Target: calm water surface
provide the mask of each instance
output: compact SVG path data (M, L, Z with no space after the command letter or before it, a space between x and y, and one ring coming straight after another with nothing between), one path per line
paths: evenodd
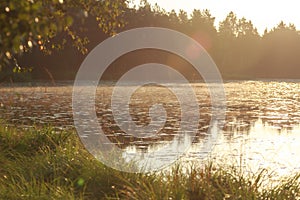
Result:
M210 107L210 98L209 93L204 83L191 84L195 90L200 109L200 119L197 134L193 139L192 147L183 155L183 161L202 161L208 158L220 163L234 163L246 170L254 172L263 168L269 169L278 175L288 175L293 172L300 172L300 167L300 81L239 81L224 83L227 101L226 122L221 131L212 126L211 133L207 133L211 116ZM167 113L167 120L162 130L157 133L155 137L149 138L136 138L127 134L117 126L112 113L110 100L113 89L113 84L99 85L97 90L96 107L96 114L104 132L111 141L127 152L136 152L149 153L171 143L178 144L178 130L181 115L180 105L175 95L166 88L153 85L139 88L131 98L130 107L130 114L135 123L142 126L150 123L149 108L154 104L159 103L163 105ZM9 125L25 128L35 125L42 125L50 124L60 129L73 129L72 106L72 83L62 83L55 86L0 86L0 118L4 119L10 123ZM205 147L212 136L214 137L214 149ZM171 85L170 86L184 89L184 85ZM159 159L167 159L169 154L164 154ZM130 85L124 87L124 91L130 88Z

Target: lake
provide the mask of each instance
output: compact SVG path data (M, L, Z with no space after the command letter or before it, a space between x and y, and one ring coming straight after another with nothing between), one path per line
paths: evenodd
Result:
M255 172L263 168L268 169L274 173L274 179L279 176L289 175L294 172L300 172L300 81L296 80L280 81L262 80L264 81L229 81L223 84L226 94L226 116L225 125L220 129L210 124L211 114L211 104L209 91L204 83L191 83L193 89L194 89L199 107L200 119L198 125L198 129L192 139L192 146L181 156L182 161L202 162L207 159L220 163L233 163L247 171ZM140 156L154 151L168 144L180 144L179 130L181 113L180 104L176 96L166 87L160 87L156 85L149 85L137 89L130 99L130 108L129 115L138 126L146 126L150 123L149 108L153 105L159 103L164 107L167 115L166 121L161 129L158 128L159 132L151 137L135 137L124 132L116 123L112 109L121 110L122 98L115 100L114 108L111 107L111 97L114 87L113 83L105 83L98 86L96 94L96 114L103 131L111 142L128 153L139 152ZM72 108L72 82L59 82L54 86L47 83L31 85L1 85L0 90L0 119L4 119L8 122L7 126L17 126L24 129L35 126L53 125L58 130L74 128ZM213 148L205 148L211 135L214 135ZM185 91L185 85L176 84L169 84L170 87L178 88ZM130 90L133 84L123 86L122 91ZM167 153L156 159L166 159L172 155ZM121 117L121 123L126 124L128 121ZM211 128L210 134L207 132Z

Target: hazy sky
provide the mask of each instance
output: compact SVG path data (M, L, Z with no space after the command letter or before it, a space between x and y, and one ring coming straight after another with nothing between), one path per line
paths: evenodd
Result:
M194 8L202 10L205 9L209 9L214 17L216 17L216 25L218 25L218 22L224 19L229 12L232 11L237 14L238 18L244 17L252 22L258 29L261 34L267 26L268 29L275 27L282 19L286 23L294 23L299 30L300 26L300 1L294 0L276 0L272 1L266 0L148 0L148 2L152 4L158 3L158 5L168 11L175 9L177 12L180 8L190 13L191 13Z

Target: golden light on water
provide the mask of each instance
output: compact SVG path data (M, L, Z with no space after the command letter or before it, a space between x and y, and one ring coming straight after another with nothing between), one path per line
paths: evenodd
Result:
M267 169L275 175L270 178L275 180L279 177L290 175L300 170L300 151L299 147L300 141L300 108L299 99L300 83L296 82L272 81L237 81L224 83L227 97L227 117L225 127L218 136L216 144L208 158L223 165L235 164L247 172L254 173L262 169ZM70 117L70 101L73 88L67 85L63 87L47 87L47 93L43 87L28 87L0 88L1 94L0 99L1 103L0 107L9 109L2 109L7 119L20 124L25 124L33 120L36 124L57 123L64 122L64 127L70 127L73 122ZM166 96L161 87L149 87L140 90L140 96L133 96L136 102L132 115L142 122L147 122L147 106L152 105L152 101L163 100L169 104L167 108L171 113L169 118L172 123L168 125L166 132L161 133L160 141L156 140L138 141L128 140L119 132L109 133L122 139L118 145L128 152L145 151L154 151L162 147L166 143L174 142L174 148L178 148L175 144L179 144L181 140L176 140L176 124L179 113L174 112L179 107L176 97ZM196 91L200 107L200 123L199 135L183 158L184 164L194 160L201 164L203 160L207 158L207 152L203 146L203 140L209 135L202 129L207 123L206 118L210 115L207 91L204 83L194 83L193 87ZM110 95L113 87L100 86L97 91L100 98L96 100L97 114L104 117L107 128L114 125L110 120L112 116L106 106L110 104ZM156 159L168 159L167 153ZM80 180L78 184L83 185L85 180ZM148 102L137 97L146 97ZM183 85L176 85L183 90ZM11 98L17 93L17 98ZM21 112L23 117L19 118ZM33 112L36 117L32 117Z

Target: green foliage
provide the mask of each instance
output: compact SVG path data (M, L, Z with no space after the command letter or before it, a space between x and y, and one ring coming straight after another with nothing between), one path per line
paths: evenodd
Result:
M50 77L58 79L68 75L65 79L72 79L79 66L84 58L81 54L85 54L97 44L107 38L107 33L114 34L118 32L133 28L149 26L170 28L184 33L196 40L208 51L216 63L224 77L228 79L243 78L298 78L300 74L298 67L300 63L298 54L300 43L300 36L294 25L281 22L270 31L266 30L264 35L260 35L252 22L244 18L238 18L235 13L231 12L220 22L219 27L215 27L215 19L208 10L195 9L190 16L182 9L178 13L173 10L168 12L156 5L152 5L146 1L142 0L139 7L128 9L127 0L107 0L103 1L87 0L7 0L0 2L0 52L0 82L4 80L11 80L30 79L29 70L25 76L13 72L23 72L29 67L35 67L40 64L40 71L35 71L35 76L41 76L37 79L46 79ZM64 61L60 58L53 56L53 50L62 50L64 55ZM145 54L135 60L144 59L148 57L155 57L155 55L149 55ZM124 61L121 65L130 65L134 59ZM37 53L37 49L50 56L44 57ZM70 47L74 46L80 54L74 54ZM97 24L102 32L95 32ZM46 76L43 69L45 67L49 69ZM32 54L21 55L32 50ZM26 61L22 63L24 57L28 57ZM123 70L119 68L117 72Z
M90 15L98 20L99 26L104 32L114 34L117 28L123 25L122 20L118 18L127 5L127 0L107 0L103 1L85 0L5 0L0 2L0 61L0 69L10 68L12 70L12 66L16 66L16 58L20 55L31 50L35 45L40 50L50 55L52 50L61 48L65 43L66 40L71 40L76 48L84 54L88 51L85 46L88 42L88 38L83 38L73 30L74 27L83 26L86 18ZM53 40L59 33L64 37L54 43Z
M204 167L191 166L190 168L184 168L177 165L171 169L160 172L144 174L130 174L110 169L94 159L83 147L74 131L58 131L50 127L46 127L41 129L33 128L26 130L13 129L0 125L0 199L122 199L245 199L300 199L299 175L289 177L273 187L266 187L261 184L268 180L268 173L264 170L250 177L240 172L236 167L216 166L210 163Z

